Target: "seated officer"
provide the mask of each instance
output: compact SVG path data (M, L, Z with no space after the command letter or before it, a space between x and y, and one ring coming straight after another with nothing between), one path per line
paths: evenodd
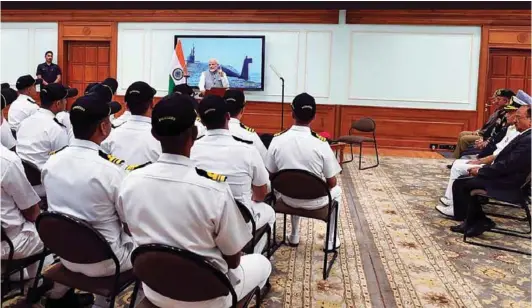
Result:
M1 118L2 120L0 130L0 143L7 148L11 150L15 150L16 144L16 140L13 135L11 126L8 121L4 117L2 112ZM2 111L6 107L10 105L14 101L15 101L18 95L15 90L11 89L9 85L1 90L2 106Z
M198 167L226 176L234 197L248 207L254 218L257 230L268 223L272 229L275 221L275 212L271 206L263 202L268 192L269 176L259 153L253 145L254 141L248 141L232 135L228 128L230 118L226 102L220 96L208 95L201 102L199 108L200 117L207 128L206 135L195 142L192 148L190 157ZM267 242L266 235L256 247L255 252L261 253Z
M25 75L18 78L16 83L16 87L19 94L16 100L12 104L8 112L8 120L11 125L15 131L18 131L19 126L22 121L34 113L39 109L39 106L35 100L33 100L32 96L36 95L36 90L35 85L37 81L33 77L29 75Z
M516 112L521 105L518 103L513 101L504 108L506 112L506 122L510 125L506 130L506 136L497 144L495 149L491 154L481 158L472 160L468 159L459 159L455 161L452 166L449 182L444 196L440 198L440 202L444 205L438 205L436 208L439 212L446 216L454 216L453 207L453 200L452 189L454 181L461 176L467 175L470 169L480 167L491 164L503 149L516 137L521 133L515 128L515 120Z
M225 181L225 177L197 168L189 158L192 146L197 136L197 129L195 125L196 112L190 98L181 95L171 94L160 101L154 108L152 115L152 131L155 138L160 141L163 151L157 162L131 172L124 181L119 194L119 206L123 212L134 240L138 245L156 243L169 245L190 251L206 258L229 278L233 285L239 300L257 286L264 287L271 272L271 265L268 259L259 254L241 255L241 250L251 239L249 229L237 207L229 186ZM165 297L143 284L143 290L147 298L158 307L230 307L231 295L197 303L181 302Z
M102 142L101 147L103 151L125 160L129 164L142 164L156 161L161 153L160 143L151 135L151 115L154 104L153 100L156 90L146 83L141 81L137 81L130 85L125 94L125 100L131 114L126 122L112 131L108 138Z
M17 152L21 158L29 161L41 168L48 159L51 153L59 150L67 146L69 142L67 128L56 119L54 115L66 109L66 99L77 95L77 89L65 88L62 84L56 83L52 83L42 87L40 94L41 102L41 107L37 111L22 122L17 133Z
M284 169L297 169L309 171L325 180L331 189L331 197L339 202L339 208L341 208L341 189L337 184L336 175L342 170L327 140L310 129L310 124L316 115L316 104L314 98L305 92L296 96L291 104L292 113L295 123L290 129L275 135L268 149L266 166L270 173L275 173ZM282 200L288 205L297 208L315 209L320 208L328 203L328 198L324 197L314 200L302 200L294 199L281 195ZM294 245L299 244L299 216L292 216L292 232L289 238L289 244ZM334 235L334 216L331 212L330 237L327 241L327 249L333 249ZM340 243L338 238L336 242L338 247Z
M90 224L103 235L110 245L120 264L122 272L132 268L130 255L134 247L132 240L124 231L127 227L122 225L122 221L116 209L116 202L119 188L126 174L122 165L123 161L104 153L100 150L99 145L109 134L111 130L110 114L114 114L120 110L120 104L115 102L109 103L98 95L90 94L78 98L73 105L70 112L70 118L75 138L68 147L51 156L44 166L42 172L42 181L46 191L49 210L68 214L84 220ZM113 275L115 271L115 263L110 259L94 264L77 264L62 260L61 261L69 270L93 277L99 277ZM102 306L103 298L96 298Z
M240 121L244 113L244 108L246 104L244 92L236 90L227 90L225 93L224 98L228 106L228 108L231 118L229 122L229 129L231 133L237 137L247 140L252 141L254 146L256 147L264 161L266 160L267 150L263 142L254 129L249 127L245 125Z
M520 188L525 182L531 171L531 141L530 137L531 121L531 110L530 105L519 108L516 115L516 128L521 133L508 144L497 156L492 164L470 169L469 172L470 177L458 179L453 183L453 194L454 218L458 220L465 220L469 207L469 219L468 224L469 228L465 230L465 223L451 227L451 231L465 233L466 231L467 236L478 236L494 227L495 223L490 219L486 217L480 204L478 204L476 198L471 197L471 191L478 189L483 189L487 191L488 195L499 200L509 202L521 202L519 192Z
M175 93L185 95L192 97L194 97L194 90L187 84L179 84L173 87L173 93ZM205 135L206 129L206 128L199 117L197 117L195 124L195 125L198 129L198 138L199 138ZM194 104L196 111L198 110L198 106L199 106L196 100L194 98Z

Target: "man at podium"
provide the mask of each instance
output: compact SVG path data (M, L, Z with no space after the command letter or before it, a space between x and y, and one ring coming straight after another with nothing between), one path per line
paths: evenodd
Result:
M229 81L227 76L220 66L217 60L213 58L208 61L209 69L201 74L198 86L200 90L202 95L204 95L206 90L210 90L212 88L229 88Z

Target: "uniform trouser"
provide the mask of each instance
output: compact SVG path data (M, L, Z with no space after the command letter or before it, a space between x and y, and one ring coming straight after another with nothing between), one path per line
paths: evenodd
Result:
M330 244L326 247L332 246L334 239L334 231L336 227L336 221L338 221L340 208L342 207L342 201L341 199L342 191L339 185L337 185L330 190L331 196L333 200L338 202L338 205L336 213L331 213L329 227L330 225L329 233L329 237L328 241ZM309 209L310 210L317 209L323 207L323 203L321 202L317 203L312 200L301 200L296 201L292 199L288 199L281 195L280 196L286 204L292 207L297 208ZM299 223L300 217L293 215L291 217L292 228L292 232L291 237L298 236L299 232ZM337 233L337 235L337 245L339 242Z
M459 160L455 160L452 166L449 180L446 191L445 192L445 197L450 200L453 200L453 184L455 180L461 176L467 175L468 173L468 169L480 167L484 166L483 165L479 165L467 164L467 162L471 160L463 159L457 159Z
M269 224L273 233L274 224L276 219L276 215L274 209L269 205L263 202L259 202L251 201L251 207L256 227L257 230L267 224ZM261 253L267 244L267 234L265 234L255 246L254 253Z
M457 143L457 145L453 154L453 158L459 159L460 157L461 152L462 152L467 149L469 145L474 144L475 141L482 138L479 134L479 132L477 131L462 131L459 135Z
M240 300L257 286L261 288L264 287L271 273L271 263L267 258L259 254L249 254L241 257L240 265L235 269L230 270L235 278L239 283L233 286L238 300ZM176 307L191 308L226 308L231 306L231 295L207 301L197 302L187 302L177 301L159 294L151 289L143 283L143 288L145 296L155 305L162 308L172 308Z

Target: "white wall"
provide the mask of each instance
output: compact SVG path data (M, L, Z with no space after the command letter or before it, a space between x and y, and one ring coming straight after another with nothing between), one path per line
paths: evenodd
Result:
M16 23L8 22L6 23L1 23L0 36L1 43L0 70L0 80L3 82L8 82L14 89L17 78L23 75L29 74L35 77L37 65L44 62L44 55L46 51L51 50L54 54L54 64L56 60L58 45L58 27L57 23Z
M314 95L319 103L330 104L465 110L475 110L480 47L480 27L417 26L372 25L244 24L154 23L118 23L118 80L120 85L119 94L124 93L128 85L137 80L143 80L153 85L158 91L158 97L167 94L168 73L170 61L173 50L174 34L189 35L265 35L265 90L260 92L252 91L246 93L247 99L277 102L281 100L281 83L269 67L272 63L285 78L285 102L291 101L295 95L304 91Z

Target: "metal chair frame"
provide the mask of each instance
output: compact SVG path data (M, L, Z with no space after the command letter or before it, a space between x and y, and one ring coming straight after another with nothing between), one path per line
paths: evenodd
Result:
M375 134L376 128L376 124L374 120L370 118L366 117L358 120L353 124L349 130L349 136L351 136L354 129L361 132L365 132L355 128L356 123L360 121L360 120L367 119L371 120L373 123L374 129L371 131L373 136L373 142L370 143L374 143L375 152L377 163L374 165L362 168L362 159L363 153L362 155L363 143L365 142L369 142L371 141L361 141L359 144L359 170L364 170L374 168L378 166L379 166L379 157L377 145L376 132ZM349 143L350 147L351 155L351 159L343 162L344 164L347 163L354 161L353 143Z
M237 200L235 201L246 222L251 222L252 228L252 238L250 242L246 245L245 250L246 253L253 253L254 249L256 245L255 238L257 234L256 222L255 222L251 213L247 207L244 204ZM264 234L268 235L267 236L266 257L270 260L271 254L271 249L270 245L271 239L271 230L270 226L266 223L264 231L260 235L261 239ZM246 248L250 248L248 251Z

